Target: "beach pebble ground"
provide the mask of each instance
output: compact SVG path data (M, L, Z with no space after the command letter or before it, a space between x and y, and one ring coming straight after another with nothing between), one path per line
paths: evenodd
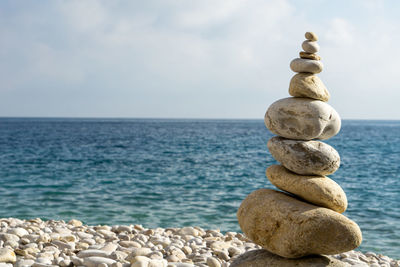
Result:
M12 266L23 267L29 266L40 267L60 266L117 267L186 267L195 266L228 267L240 255L248 251L262 248L245 237L242 233L230 232L222 233L218 230L206 230L199 227L167 228L148 229L140 225L102 225L94 226L84 225L80 220L72 220L68 222L53 220L44 221L38 218L29 220L22 220L14 218L0 219L0 267ZM356 250L333 256L351 266L384 266L389 267L400 266L400 260L395 260L383 255L378 255L372 252L362 253Z

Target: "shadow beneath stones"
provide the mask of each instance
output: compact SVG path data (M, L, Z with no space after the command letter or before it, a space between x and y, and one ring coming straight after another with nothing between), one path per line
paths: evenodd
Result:
M322 267L327 266L342 267L349 265L345 263L332 257L319 255L309 256L296 259L290 259L281 257L277 255L271 253L263 249L249 251L241 255L233 261L230 267L289 267L293 266L300 267Z

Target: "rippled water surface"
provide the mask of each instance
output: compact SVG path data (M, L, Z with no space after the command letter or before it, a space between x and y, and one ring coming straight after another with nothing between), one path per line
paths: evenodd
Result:
M11 119L1 118L0 123L0 217L63 219L77 218L89 224L142 224L148 227L166 227L196 225L209 229L218 228L224 231L240 231L235 214L241 202L251 191L263 187L274 188L265 177L265 168L276 163L267 151L266 144L271 135L260 120L132 120L68 119ZM359 224L363 232L364 240L360 250L382 253L400 259L400 121L343 121L342 130L337 136L327 141L339 151L342 162L341 168L331 177L341 185L347 194L350 206L345 214Z

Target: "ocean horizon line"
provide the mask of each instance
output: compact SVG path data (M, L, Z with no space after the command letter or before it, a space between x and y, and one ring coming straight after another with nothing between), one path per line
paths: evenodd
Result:
M81 117L45 116L0 116L0 120L9 119L14 119L21 120L25 119L50 120L164 120L191 121L258 121L258 120L262 122L263 118L215 118L179 117L85 117ZM376 119L354 118L342 118L343 121L374 121L389 122L391 121L396 122L400 121L400 119Z

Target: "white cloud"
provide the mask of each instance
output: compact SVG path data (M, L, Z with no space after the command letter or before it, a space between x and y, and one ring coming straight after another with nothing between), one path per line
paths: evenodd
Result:
M334 44L344 46L350 47L354 42L355 33L354 32L354 27L346 20L342 18L335 18L331 20L329 27L326 33L324 34L327 41Z
M175 21L181 28L190 29L198 29L214 27L214 26L225 22L229 22L230 18L236 14L234 13L240 12L240 10L245 4L245 2L241 0L221 1L206 0L199 2L201 1L186 2L183 9L179 9L175 16Z
M373 12L382 12L384 9L384 0L364 0L360 2L363 7Z
M66 22L70 24L74 27L76 31L84 33L91 31L97 31L99 27L102 27L104 22L107 18L107 12L101 2L97 0L87 0L83 1L77 0L70 0L68 1L59 1L59 7L62 15Z

